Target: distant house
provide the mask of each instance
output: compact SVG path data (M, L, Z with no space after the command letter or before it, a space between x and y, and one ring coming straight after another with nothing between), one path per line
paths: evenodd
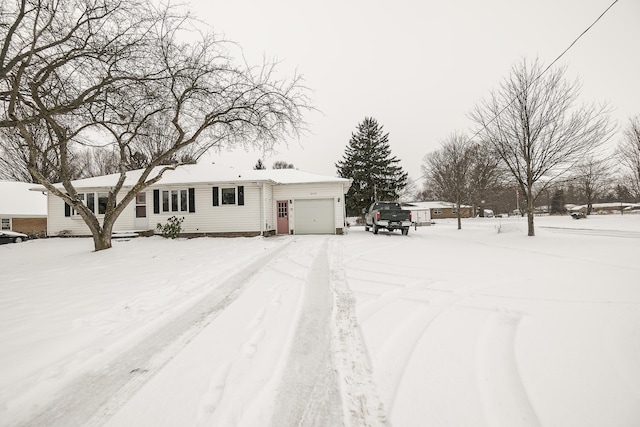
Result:
M0 181L0 228L3 230L10 230L27 234L31 236L42 236L46 235L47 228L47 197L41 192L34 192L29 190L35 185L31 183L4 181Z
M640 211L640 203L616 202L610 202L608 203L596 203L592 204L592 209L591 213L594 214L619 213L636 212ZM581 212L586 213L587 209L587 205L572 205L568 207L569 213L577 212Z
M410 210L412 215L412 219L414 223L420 226L429 225L431 224L430 208L424 204L429 202L427 202L413 202L409 203L403 203L402 205L403 209Z
M184 236L250 236L280 234L342 234L345 226L344 195L349 191L351 180L308 173L293 169L263 170L240 170L207 164L183 165L175 170L165 172L161 180L138 194L117 220L113 232L122 232L155 230L157 224L165 224L171 216L183 217L182 230ZM89 236L90 231L78 213L57 196L48 194L48 232L50 236L60 235ZM73 181L73 185L86 205L101 219L105 211L109 189L119 179L117 174ZM124 190L132 187L142 170L127 172Z
M418 221L417 218L420 218L418 225L425 225L420 223L432 222L430 220L449 218L457 218L457 210L454 203L435 201L430 201L428 202L416 202L404 203L403 208L411 210L414 221ZM466 205L461 205L461 217L466 218L472 217L473 211L473 207Z

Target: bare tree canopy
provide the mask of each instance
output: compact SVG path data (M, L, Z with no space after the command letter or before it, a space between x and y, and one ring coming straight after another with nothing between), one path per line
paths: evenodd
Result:
M441 150L433 152L426 156L423 171L435 194L439 197L454 203L457 211L458 229L461 229L461 205L469 200L471 191L471 171L473 164L472 145L467 137L461 133L452 133L445 141Z
M279 161L275 161L272 166L272 169L293 169L295 168L293 164L287 162L282 160L277 160Z
M425 178L425 188L429 188L435 197L454 203L456 207L458 223L458 229L462 229L461 218L461 204L468 204L475 206L477 202L484 198L487 191L497 183L499 169L497 165L498 161L485 147L471 142L465 134L460 132L455 132L443 141L442 148L425 156L422 171Z
M471 117L480 128L478 133L481 139L492 147L514 177L525 199L528 218L528 236L534 236L534 203L538 195L557 178L566 174L578 161L611 138L614 128L610 122L608 106L578 105L579 84L565 79L565 68L549 69L545 74L537 60L532 63L524 60L519 64L513 67L510 74L497 90L493 91L487 99L479 103L471 113Z
M610 175L610 166L607 161L598 159L591 155L587 155L583 160L579 162L573 170L571 178L576 184L583 196L587 206L586 214L590 215L592 211L593 205L606 191L610 183L609 179Z
M623 167L623 173L627 176L625 180L632 192L635 199L640 201L640 114L631 119L628 125L624 130L623 139L618 147L618 156Z
M302 113L310 105L299 76L284 79L276 77L276 64L268 63L255 67L235 63L230 51L234 45L207 33L198 32L191 17L170 6L160 7L150 1L86 0L13 0L2 5L0 32L2 43L0 50L0 127L20 134L18 148L23 153L29 173L51 193L61 198L80 214L93 234L96 251L110 247L112 228L117 218L137 192L158 181L164 171L186 162L192 162L214 146L257 145L269 148L287 136L296 136L303 126ZM107 211L100 219L82 202L72 184L77 154L87 150L104 149L115 162L114 169L121 175L110 193ZM132 188L122 189L126 171L136 166L143 168L140 178ZM42 173L42 164L55 172L48 176ZM54 175L62 184L62 188L53 185Z

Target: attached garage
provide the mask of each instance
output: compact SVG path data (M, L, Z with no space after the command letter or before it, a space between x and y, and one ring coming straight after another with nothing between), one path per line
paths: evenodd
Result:
M328 198L326 199L295 199L294 204L295 234L336 234L334 211L334 198Z

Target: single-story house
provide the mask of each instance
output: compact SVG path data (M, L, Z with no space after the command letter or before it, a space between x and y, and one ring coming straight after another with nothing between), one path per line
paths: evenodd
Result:
M610 202L608 203L596 203L592 204L592 213L595 214L618 213L624 213L636 211L640 211L640 203L616 202ZM587 205L571 205L567 207L569 213L577 212L581 212L586 213L587 209Z
M184 218L182 225L182 236L250 236L280 234L342 234L345 226L345 211L344 198L352 182L348 179L319 175L292 169L262 170L241 170L202 163L181 166L174 170L166 171L160 181L140 192L115 222L113 233L155 230L158 224L165 224L173 216ZM48 232L50 236L64 235L81 236L90 235L90 231L78 213L56 195L48 194ZM73 184L80 197L99 218L104 214L109 190L117 181L119 174L76 180ZM131 189L143 170L128 171L123 190Z
M457 210L455 204L453 203L437 201L429 201L427 202L416 202L406 203L403 205L405 209L411 209L414 220L415 222L419 217L421 221L426 221L431 222L431 220L447 218L457 218ZM472 217L473 211L473 207L466 205L461 205L461 216L464 218Z
M34 192L29 190L35 185L30 183L7 181L0 181L0 229L5 230L9 230L26 234L33 236L42 236L46 235L47 219L47 196L41 192Z
M409 203L403 203L402 206L403 209L410 210L412 215L412 221L416 224L420 226L431 225L431 219L430 208L425 204L428 202L413 202Z

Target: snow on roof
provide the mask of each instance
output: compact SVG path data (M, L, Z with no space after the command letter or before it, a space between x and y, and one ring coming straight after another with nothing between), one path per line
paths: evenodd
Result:
M0 215L5 216L24 216L43 217L47 215L47 197L41 192L29 191L34 187L33 183L16 182L8 181L0 181Z
M616 202L609 202L607 203L596 203L592 204L592 209L618 209L623 208L627 210L636 209L640 208L640 203ZM567 204L566 207L571 211L578 211L587 209L587 205L574 205L569 208Z
M450 202L434 201L427 201L425 202L413 202L402 204L406 208L412 208L427 209L450 208L455 208L455 204ZM461 205L462 208L468 208L472 206L466 205Z
M215 183L270 182L274 184L288 184L329 183L344 183L346 192L351 184L348 179L315 174L301 171L296 169L248 170L243 170L206 163L200 163L191 165L183 165L173 170L169 170L164 173L162 179L156 185L198 184ZM119 173L72 181L75 188L107 188L113 186L119 178ZM142 173L143 169L128 171L124 186L133 186ZM160 171L162 167L158 167L150 174L151 178ZM61 188L61 184L56 184Z

